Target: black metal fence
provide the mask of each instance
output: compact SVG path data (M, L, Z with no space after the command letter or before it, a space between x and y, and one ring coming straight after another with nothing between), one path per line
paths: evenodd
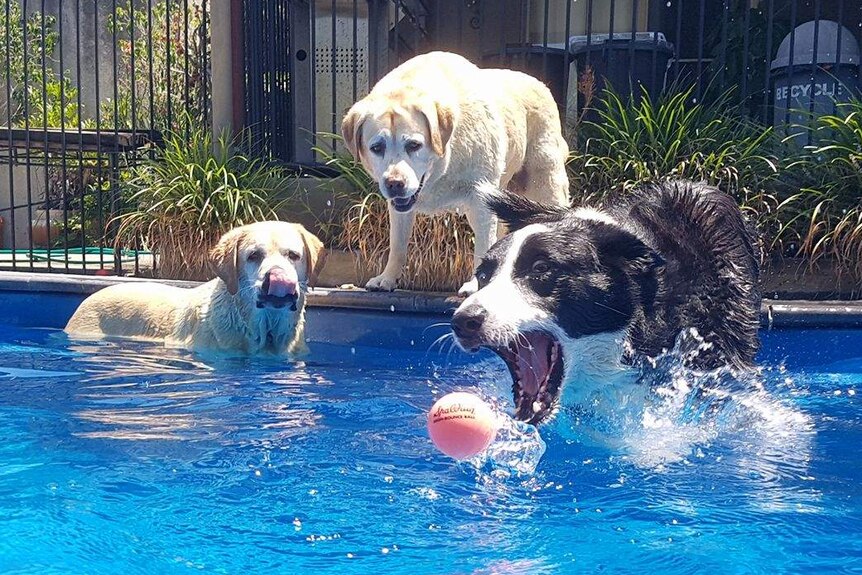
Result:
M836 103L859 95L860 35L862 31L862 0L222 0L230 4L235 126L245 126L260 145L259 152L305 168L316 166L315 146L332 146L344 112L385 73L414 55L436 49L458 52L482 66L501 66L524 70L546 81L555 96L567 128L574 131L600 99L605 81L624 94L691 88L693 101L706 102L728 92L754 120L789 131L808 114L832 112ZM191 130L210 126L210 0L7 0L0 14L0 65L6 69L0 83L0 213L2 220L0 269L53 270L78 272L151 273L156 261L143 245L117 242L117 215L129 206L125 181L168 133L188 135Z
M209 124L209 29L207 0L7 0L0 14L0 67L6 68L0 83L0 232L0 269L94 273L151 273L155 259L138 244L117 244L117 216L125 208L126 194L123 184L133 169L169 132L186 133L197 123Z
M862 18L862 0L319 0L305 3L282 0L245 0L246 121L268 145L271 152L286 161L313 164L312 145L329 143L328 137L314 134L336 131L344 111L386 72L413 55L435 49L455 51L483 66L502 66L524 70L544 80L551 88L571 129L600 96L605 79L623 94L645 90L655 96L663 90L691 88L694 101L714 99L728 91L754 119L781 127L799 122L796 109L815 113L833 109L833 104L858 94L859 46Z

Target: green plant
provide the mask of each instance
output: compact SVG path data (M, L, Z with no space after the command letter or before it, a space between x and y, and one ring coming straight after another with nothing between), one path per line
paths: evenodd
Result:
M293 185L283 168L266 159L251 156L242 152L247 143L242 136L232 138L222 133L214 152L212 135L207 129L197 128L186 134L169 133L163 149L134 169L129 180L125 182L130 210L119 217L118 241L147 247L159 255L161 276L182 279L203 279L209 277L208 252L220 235L234 227L258 221L277 218L276 212L288 186Z
M115 96L104 101L101 107L101 116L110 124L120 129L130 129L134 126L166 131L180 131L183 122L203 123L209 114L210 75L208 67L210 46L205 24L206 15L202 5L196 2L188 3L187 11L166 0L137 6L130 0L127 6L119 5L107 20L107 31L116 36L119 73Z
M367 174L360 162L329 147L319 147L314 150L325 164L337 170L340 175L337 180L349 183L350 192L339 192L340 186L335 185L331 187L336 202L344 207L343 211L319 218L318 228L324 232L324 241L335 247L351 251L357 255L356 283L363 283L383 270L389 248L388 215L386 201L377 190L377 184ZM399 284L407 289L442 291L456 291L472 274L473 235L464 215L446 213L435 216L417 215L408 248L410 256ZM338 141L339 137L332 134L321 134L320 141L333 140Z
M825 258L831 259L840 273L848 274L858 281L862 281L862 100L837 104L836 113L815 118L805 129L810 130L813 144L806 146L802 154L789 167L791 172L800 183L798 192L788 196L781 205L782 211L788 215L782 230L782 237L786 243L796 246L796 255L806 257L812 266Z
M583 122L579 127L579 146L571 152L569 171L576 201L601 201L609 192L623 193L643 183L679 178L708 182L735 196L743 207L754 215L761 226L767 226L767 220L773 215L776 202L771 190L779 175L779 161L772 151L774 141L771 128L753 123L732 104L729 92L711 104L693 103L692 88L679 91L669 91L653 102L646 90L638 103L627 103L611 89L606 89L596 107L598 120Z

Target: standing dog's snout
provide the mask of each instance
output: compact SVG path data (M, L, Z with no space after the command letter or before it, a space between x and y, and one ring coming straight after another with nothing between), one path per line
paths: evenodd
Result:
M404 178L400 176L393 176L384 178L384 183L389 194L393 197L400 197L404 195L406 183Z
M461 339L468 340L476 339L482 328L486 315L486 310L480 305L473 304L463 309L459 309L453 316L451 323L452 329L456 336Z

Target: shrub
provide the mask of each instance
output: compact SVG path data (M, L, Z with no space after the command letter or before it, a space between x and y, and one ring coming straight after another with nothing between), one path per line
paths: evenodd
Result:
M836 114L815 117L805 128L810 131L811 142L790 166L793 176L801 183L799 192L786 198L782 204L782 211L787 216L782 235L786 241L796 245L796 255L806 257L813 266L825 257L831 259L839 272L849 274L857 281L862 281L862 101L837 104Z
M627 104L613 89L606 89L596 106L598 117L595 121L583 121L579 127L579 145L570 155L569 172L575 203L600 201L610 192L626 192L643 183L682 178L708 182L733 195L762 230L775 235L775 208L778 202L773 193L779 174L779 162L773 151L775 140L771 128L756 124L731 103L731 93L725 93L714 102L707 104L693 102L693 87L679 91L668 91L654 101L645 90L639 102Z
M207 129L197 128L186 134L168 134L164 148L135 169L125 184L132 209L119 217L120 225L117 240L136 245L140 243L159 254L160 276L178 279L205 279L212 277L208 266L208 251L223 233L234 227L258 221L277 218L276 212L284 192L292 182L283 169L270 161L242 153L245 141L239 137L231 138L224 134L220 137L217 151L213 151L213 137Z

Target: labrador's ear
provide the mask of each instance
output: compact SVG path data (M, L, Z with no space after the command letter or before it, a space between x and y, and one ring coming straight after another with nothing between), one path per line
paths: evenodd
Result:
M439 100L423 107L421 111L426 121L430 138L432 150L439 156L443 156L446 148L454 130L455 121L456 121L454 109Z
M323 243L313 234L307 230L300 224L294 224L303 241L305 248L305 259L307 263L307 271L308 285L314 288L325 264L327 253Z
M356 102L350 109L342 120L341 131L344 142L348 150L355 159L361 159L362 137L362 126L368 116L365 106L360 102Z
M229 293L232 295L236 294L238 290L239 272L239 247L243 232L239 229L235 229L224 234L216 245L210 252L210 262L213 269L216 274L226 285Z

